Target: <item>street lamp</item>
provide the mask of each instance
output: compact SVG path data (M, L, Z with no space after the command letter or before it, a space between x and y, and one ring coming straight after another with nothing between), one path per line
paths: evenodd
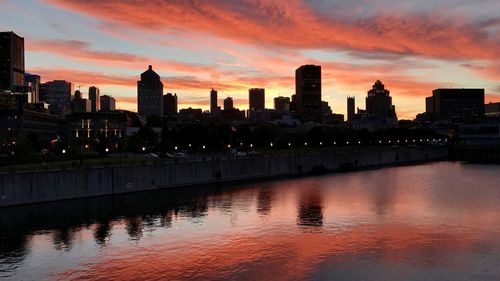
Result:
M64 149L62 149L62 153L65 154L66 152L66 150Z
M142 151L145 151L146 149L147 148L143 146L142 149Z
M105 151L108 152L109 152L109 148L106 148Z
M319 144L321 147L322 143L322 142L320 142Z
M205 149L207 147L204 145L203 144L202 149Z
M173 148L176 150L179 148L176 146Z
M271 141L270 146L271 147L273 147L273 143Z
M306 147L308 145L306 141L304 144Z
M288 144L289 148L291 145L290 141Z

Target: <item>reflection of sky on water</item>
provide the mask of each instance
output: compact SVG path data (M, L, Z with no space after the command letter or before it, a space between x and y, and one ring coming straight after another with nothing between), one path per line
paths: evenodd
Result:
M18 279L61 278L109 278L130 279L160 277L173 280L183 278L272 280L311 279L430 280L500 279L496 264L500 257L500 200L500 187L496 185L500 177L497 166L476 166L451 163L439 163L419 166L402 167L335 175L232 186L194 188L71 201L4 209L0 214L0 228L8 230L0 234L0 276Z

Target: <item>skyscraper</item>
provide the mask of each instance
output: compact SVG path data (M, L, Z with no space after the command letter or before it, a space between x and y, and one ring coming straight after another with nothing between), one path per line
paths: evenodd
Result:
M137 82L138 90L138 114L144 117L157 116L162 116L163 106L163 84L159 75L153 70L150 64L147 70L141 74L141 80Z
M90 86L92 87L89 87L88 97L91 103L91 112L96 112L100 110L100 89L94 86Z
M31 103L38 103L40 100L40 76L35 74L25 73L24 79L24 83L28 90L28 102Z
M249 89L249 109L252 111L264 110L265 108L265 89L261 88L251 88L253 89Z
M178 110L178 101L177 96L175 93L174 95L171 93L167 93L167 94L163 96L163 105L164 107L163 112L165 116L169 116L169 117L174 115L177 114Z
M319 122L322 120L321 105L321 98L322 94L321 87L321 66L311 65L303 65L297 69L295 74L296 84L296 102L295 107L297 116L304 121L314 121Z
M392 118L396 116L395 108L392 103L392 98L389 90L385 89L385 85L379 80L377 80L372 87L372 89L368 91L368 95L366 98L366 114L371 117L380 118Z
M65 110L70 108L71 102L71 96L73 91L73 87L72 83L64 80L56 80L50 81L42 85L44 90L42 95L44 101L49 104L49 113L58 115L65 113Z
M233 110L234 108L233 99L230 97L226 97L228 98L224 99L223 106L224 104L224 110Z
M24 89L25 59L24 58L24 39L13 32L0 32L0 91L5 91L18 92L20 89Z
M484 89L445 89L442 88L433 90L433 94L432 98L426 99L426 110L431 112L434 120L441 120L451 118L460 118L465 119L475 117L480 117L484 116L484 112L485 94Z
M213 114L217 114L218 112L218 93L216 90L212 89L211 88L210 95L210 112Z
M74 96L74 98L71 103L72 107L72 112L76 113L77 112L90 112L91 110L91 101L82 97L82 92L81 94L80 90L76 90Z
M107 95L102 95L104 96L100 96L100 111L107 112L116 110L116 103L115 98L112 97Z
M352 121L355 115L355 97L353 96L348 96L347 99L347 119L348 121Z
M289 113L290 111L290 98L288 97L279 96L279 97L274 98L274 108L277 112L282 113Z

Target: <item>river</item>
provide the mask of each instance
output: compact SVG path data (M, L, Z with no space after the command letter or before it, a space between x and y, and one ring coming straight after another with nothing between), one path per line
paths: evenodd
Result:
M99 280L428 280L500 280L500 166L440 162L431 164L398 167L304 178L285 179L272 181L166 190L87 199L65 201L0 209L0 280L61 280L76 279Z

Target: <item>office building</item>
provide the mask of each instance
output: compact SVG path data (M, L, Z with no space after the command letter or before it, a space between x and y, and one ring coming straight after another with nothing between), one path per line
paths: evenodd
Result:
M377 80L372 87L368 92L366 99L366 113L369 117L380 118L392 118L396 117L395 108L392 103L392 98L388 89L385 89L385 85L379 80Z
M485 115L488 117L500 117L500 102L491 103L491 102L485 105Z
M279 96L279 97L274 98L274 108L277 112L282 114L289 113L290 111L290 98L288 97Z
M87 112L91 112L91 101L82 97L80 90L76 90L74 96L74 98L71 103L72 105L72 112L75 113Z
M218 103L218 93L216 90L212 89L211 88L210 95L210 113L214 114L218 114L219 110Z
M162 116L163 106L163 84L159 75L153 70L150 64L147 70L141 74L141 80L137 81L138 109L138 114L143 117L158 116Z
M0 91L21 92L25 92L24 88L25 60L24 55L24 39L13 32L0 32Z
M227 97L223 102L224 110L232 110L234 108L233 99L231 97Z
M351 121L354 119L355 115L355 97L353 96L348 96L347 99L347 121Z
M89 101L90 99L91 105L91 112L96 112L100 110L100 89L94 86L90 86L92 87L89 87L88 96Z
M484 89L449 89L442 88L433 90L433 97L426 99L426 112L431 113L433 120L458 119L464 120L477 117L483 117L485 112L484 104L485 96Z
M116 102L115 98L112 97L107 95L102 95L104 96L100 96L100 111L105 112L115 111L116 109Z
M296 92L296 99L295 108L297 117L303 121L310 121L321 122L322 118L321 107L321 98L322 94L321 85L321 66L311 65L304 65L295 70Z
M56 115L61 115L68 114L71 104L71 96L73 91L73 87L72 83L64 80L53 80L45 83L41 85L40 93L41 99L46 102L49 106L48 108L50 113Z
M39 103L40 101L40 76L35 74L25 73L24 78L24 85L26 86L28 95L28 103Z
M177 96L176 94L168 93L167 94L163 96L163 102L164 110L163 108L164 115L170 117L176 115L178 111L178 101Z

